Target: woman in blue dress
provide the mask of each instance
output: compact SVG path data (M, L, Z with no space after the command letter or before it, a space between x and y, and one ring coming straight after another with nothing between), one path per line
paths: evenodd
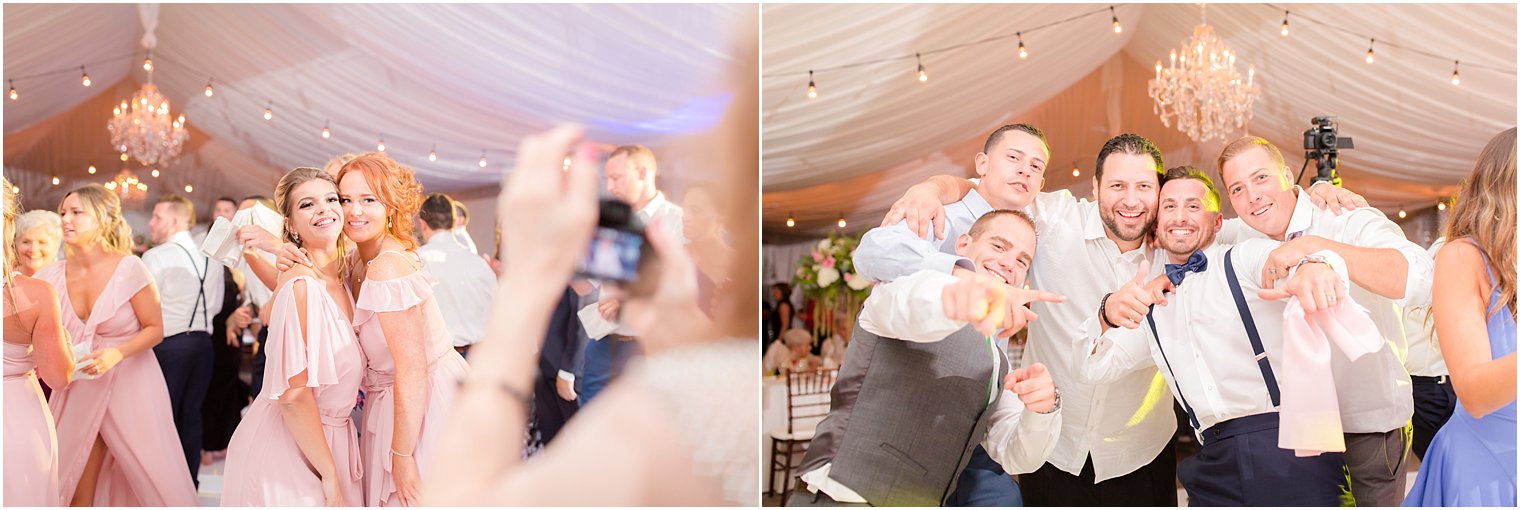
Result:
M1515 225L1516 219L1516 128L1500 133L1486 145L1471 176L1464 182L1448 222L1447 235L1452 241L1437 255L1433 294L1434 325L1458 401L1454 415L1436 434L1425 455L1412 491L1404 502L1404 506L1516 506L1516 291Z

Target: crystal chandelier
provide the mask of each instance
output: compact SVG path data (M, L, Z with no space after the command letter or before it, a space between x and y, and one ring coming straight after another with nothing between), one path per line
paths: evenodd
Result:
M106 189L118 193L123 201L144 198L148 188L146 183L138 179L130 170L123 168L114 179L103 184Z
M1254 84L1255 69L1252 65L1243 81L1235 66L1237 57L1207 23L1205 10L1203 22L1195 28L1192 37L1183 44L1180 55L1177 49L1172 50L1170 67L1163 68L1159 59L1156 64L1156 78L1148 82L1148 94L1154 101L1153 110L1168 128L1174 119L1178 130L1184 132L1196 143L1225 137L1232 131L1243 127L1252 116L1251 107L1260 94L1260 87Z
M113 117L108 123L112 145L121 151L137 159L144 165L155 165L166 164L180 154L188 135L184 115L179 115L177 119L171 117L168 100L151 81L151 71L149 81L128 100L123 101L113 108Z

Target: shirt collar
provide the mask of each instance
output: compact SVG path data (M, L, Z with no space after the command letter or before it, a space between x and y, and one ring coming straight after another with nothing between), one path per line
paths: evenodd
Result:
M451 230L434 231L432 237L431 235L423 245L437 248L442 248L450 244L459 244L453 239L455 232Z
M667 203L662 191L657 191L656 195L643 207L636 213L647 222L660 208L664 208Z
M992 206L973 188L964 196L960 202L971 214L973 218L979 218L993 210Z
M1295 186L1296 200L1296 204L1291 218L1286 231L1284 233L1284 239L1295 233L1300 233L1305 231L1312 227L1314 206L1306 191L1299 187Z
M195 243L191 237L188 230L184 230L171 235L164 244L174 243L192 247L193 248Z
M1091 213L1081 215L1084 240L1094 240L1108 237L1101 216L1101 207L1096 201L1090 202Z

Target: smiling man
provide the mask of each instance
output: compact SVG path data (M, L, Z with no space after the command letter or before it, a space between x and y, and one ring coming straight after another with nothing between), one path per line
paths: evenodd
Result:
M1332 251L1344 259L1351 283L1350 297L1367 309L1389 348L1351 362L1341 351L1332 349L1332 363L1341 400L1341 417L1345 427L1346 459L1351 474L1353 494L1359 506L1398 506L1403 498L1413 410L1412 383L1403 362L1407 350L1401 311L1403 307L1429 305L1434 264L1426 251L1408 240L1400 227L1374 208L1361 207L1339 215L1313 204L1305 192L1292 184L1290 172L1279 150L1265 139L1253 136L1236 139L1223 149L1218 162L1226 196L1249 229L1238 229L1241 238L1268 238L1284 242L1270 254L1264 268L1256 278L1265 284L1317 251ZM1235 241L1222 234L1221 242Z
M1176 474L1188 493L1188 506L1337 506L1343 491L1342 454L1333 452L1304 457L1278 446L1278 374L1283 374L1283 317L1289 295L1297 298L1306 312L1322 309L1346 291L1345 263L1328 249L1297 265L1282 290L1261 285L1255 280L1277 243L1256 238L1232 247L1213 243L1222 223L1219 195L1210 178L1192 166L1169 169L1160 194L1158 241L1165 261L1164 282L1175 286L1175 295L1163 300L1159 285L1143 285L1153 272L1144 268L1114 294L1148 302L1156 306L1106 306L1104 315L1083 325L1090 351L1079 362L1084 379L1112 382L1136 371L1159 370L1184 409L1203 449L1180 465Z
M1043 364L1012 370L1002 343L993 340L1015 334L1027 317L1009 318L1007 303L1024 303L1031 299L1060 300L1059 296L1021 289L1033 257L1036 239L1033 221L1021 211L996 210L986 213L955 241L954 251L971 266L970 275L959 277L927 269L877 287L867 300L832 391L831 412L819 426L800 469L802 482L787 503L791 506L881 505L894 506L954 504L956 486L967 481L960 476L981 449L1007 471L1029 471L1045 461L1060 427L1059 394Z

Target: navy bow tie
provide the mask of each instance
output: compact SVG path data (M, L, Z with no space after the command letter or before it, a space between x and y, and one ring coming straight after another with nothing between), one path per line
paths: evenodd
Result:
M1166 275L1173 285L1180 285L1187 273L1192 272L1201 272L1207 269L1207 259L1202 250L1193 253L1184 264L1166 264L1164 268Z

